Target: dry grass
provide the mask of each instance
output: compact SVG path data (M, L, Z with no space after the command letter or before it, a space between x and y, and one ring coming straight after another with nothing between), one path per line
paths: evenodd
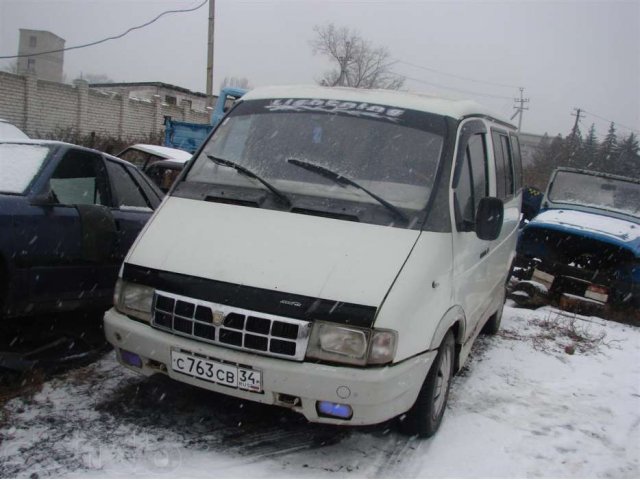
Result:
M9 420L7 410L5 407L7 402L17 397L21 397L24 399L30 399L41 390L46 378L45 373L38 369L35 369L25 374L17 374L10 379L5 376L3 384L0 390L0 428L7 424Z
M542 333L533 338L534 344L534 348L541 350L547 349L554 344L560 346L566 351L568 347L573 347L574 351L578 353L584 353L595 352L603 344L606 334L603 330L598 333L592 331L592 327L579 323L575 317L566 317L558 315L553 316L550 314L547 318L540 320L533 320L531 323L543 329Z
M115 136L103 134L96 134L94 131L89 134L81 134L74 128L59 128L48 134L42 135L37 132L35 138L39 138L66 142L91 148L110 154L115 155L127 147L134 144L139 143L162 145L164 138L164 133L152 134L120 138Z
M596 332L593 327L585 322L581 322L576 316L561 315L551 311L546 318L526 320L531 327L525 333L507 329L498 332L499 337L510 340L531 341L533 348L540 351L551 352L563 352L567 354L581 354L596 353L601 346L608 346L614 341L605 342L606 333L602 330Z

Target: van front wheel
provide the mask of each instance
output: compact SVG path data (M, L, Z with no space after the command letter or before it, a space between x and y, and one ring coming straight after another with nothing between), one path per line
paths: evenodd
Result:
M400 418L400 430L407 435L417 435L424 438L432 436L438 430L445 411L455 362L455 347L453 334L449 330L439 347L437 356L432 365L422 386L415 404L405 415Z
M499 330L504 309L504 304L506 296L506 289L505 292L505 297L503 297L499 307L497 311L490 317L482 328L481 333L487 335L495 335Z

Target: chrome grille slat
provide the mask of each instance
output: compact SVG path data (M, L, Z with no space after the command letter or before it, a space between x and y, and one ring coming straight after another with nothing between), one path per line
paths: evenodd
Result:
M152 327L196 340L238 350L279 358L302 361L305 355L310 333L311 324L307 321L278 316L201 300L161 291L155 291L153 304ZM213 318L216 314L223 316L223 322L219 325L197 319L199 307L210 309ZM236 314L244 317L241 328L225 325L228 314ZM254 346L263 345L266 338L266 350L246 347L247 336ZM203 335L205 331L212 332L203 326L214 328L213 339ZM254 330L246 329L251 316ZM296 337L292 338L293 327L298 328ZM241 335L240 345L236 344L237 334ZM254 331L260 325L261 332ZM269 321L268 332L265 324ZM191 316L184 315L192 311ZM196 335L198 329L202 335ZM235 343L229 343L233 337ZM273 332L275 324L277 332ZM180 312L176 313L177 308Z

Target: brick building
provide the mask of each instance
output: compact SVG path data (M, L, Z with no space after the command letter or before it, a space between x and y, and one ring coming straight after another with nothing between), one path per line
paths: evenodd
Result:
M85 81L77 80L71 85L39 79L32 73L24 76L0 72L0 117L19 127L29 135L36 138L53 135L62 129L72 129L82 135L94 133L122 138L131 138L162 133L165 115L175 119L195 123L210 123L210 113L194 111L188 102L183 102L179 105L168 104L158 97L148 100L130 98L128 94L110 93L90 88Z

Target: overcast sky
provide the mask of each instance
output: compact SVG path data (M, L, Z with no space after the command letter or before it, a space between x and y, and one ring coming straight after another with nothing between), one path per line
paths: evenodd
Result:
M314 26L331 22L356 29L374 44L387 47L397 62L394 71L420 81L406 80L405 89L457 98L473 98L509 118L513 113L513 98L519 94L517 86L523 86L531 106L524 116L523 131L566 135L572 127L574 106L587 110L580 129L585 133L593 121L599 134L605 134L609 123L597 117L616 121L622 134L640 130L640 1L524 1L328 0L216 0L214 91L225 76L247 77L253 86L314 83L329 64L313 54L309 45ZM85 73L104 74L116 81L160 81L203 92L206 86L207 5L196 11L166 16L149 26L120 39L89 48L66 52L64 68L68 81ZM146 22L165 10L191 8L203 0L70 0L0 0L0 56L17 54L18 28L48 30L64 38L68 47L118 34L130 27ZM401 63L406 62L448 74L512 86L502 87L462 79ZM0 67L10 62L0 59Z

